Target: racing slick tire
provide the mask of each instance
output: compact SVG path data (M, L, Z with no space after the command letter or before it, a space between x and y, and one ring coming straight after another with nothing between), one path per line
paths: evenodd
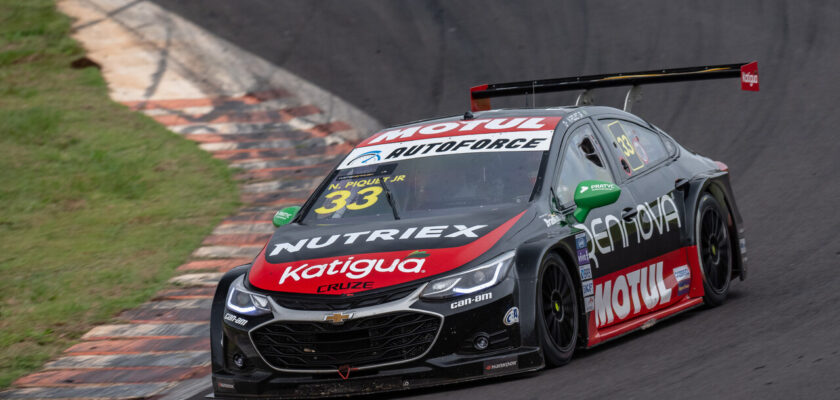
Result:
M703 277L704 303L711 307L716 307L723 303L728 293L732 271L732 250L727 223L728 214L715 197L707 193L701 197L698 203L696 214L696 232L698 256Z
M579 318L578 317L578 297L575 289L576 285L561 257L552 253L545 257L540 267L537 296L537 319L542 347L547 366L554 367L566 364L571 360L577 344Z

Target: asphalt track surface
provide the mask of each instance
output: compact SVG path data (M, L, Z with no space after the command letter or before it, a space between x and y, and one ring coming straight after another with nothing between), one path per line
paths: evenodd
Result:
M404 397L506 399L607 398L840 398L840 217L837 208L840 197L840 112L840 3L835 1L781 2L757 1L656 1L632 2L598 1L410 1L305 1L153 0L172 11L346 99L388 125L437 116L463 113L468 107L467 88L481 83L759 60L760 93L740 92L737 80L647 86L633 111L672 134L684 145L729 165L735 193L747 225L750 274L745 282L736 282L726 304L718 308L693 311L650 329L578 354L568 366L521 377L405 393ZM596 104L619 106L623 90L596 91ZM571 104L573 93L541 100L538 104Z

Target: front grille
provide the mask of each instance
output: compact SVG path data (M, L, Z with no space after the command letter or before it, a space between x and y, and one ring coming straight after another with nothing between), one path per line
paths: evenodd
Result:
M422 355L430 348L434 341L442 319L434 315L405 311L349 320L339 326L328 322L276 322L260 327L250 334L257 350L268 363L275 368L299 370L335 370L342 366L359 367L411 360Z
M407 296L417 289L418 285L411 285L390 289L369 294L363 293L350 296L283 294L279 294L272 296L276 303L284 308L298 310L327 311L339 311L373 306L397 300Z

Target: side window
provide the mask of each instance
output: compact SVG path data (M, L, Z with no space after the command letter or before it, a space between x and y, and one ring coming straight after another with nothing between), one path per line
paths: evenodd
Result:
M584 125L575 129L571 134L562 155L561 167L558 179L554 186L556 193L562 204L572 203L574 192L579 182L592 179L610 182L614 182L602 150L590 125Z
M611 146L623 170L630 176L643 170L648 166L653 165L667 158L669 153L662 140L658 134L634 123L616 120L600 120L601 124L612 140Z

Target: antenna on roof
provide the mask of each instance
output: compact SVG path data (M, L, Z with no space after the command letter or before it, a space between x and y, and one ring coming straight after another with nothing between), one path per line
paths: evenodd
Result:
M633 85L627 92L625 98L623 108L624 112L631 112L632 105L637 102L641 101L642 97L641 92L641 86L637 85Z

